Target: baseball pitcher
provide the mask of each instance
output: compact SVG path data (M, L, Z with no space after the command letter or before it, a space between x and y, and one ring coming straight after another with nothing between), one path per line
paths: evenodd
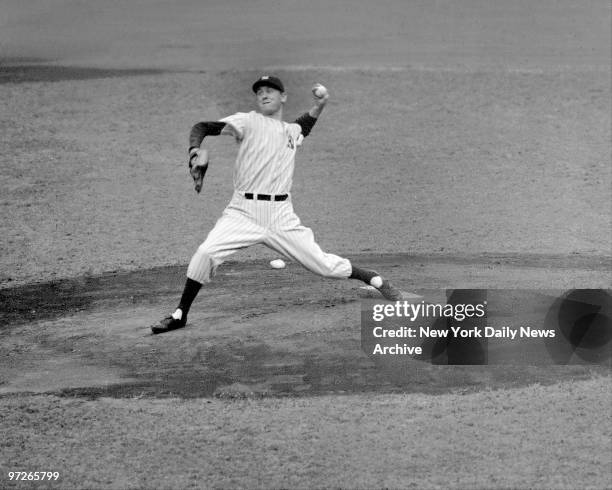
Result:
M302 225L292 206L291 192L296 150L315 125L329 98L326 88L317 83L313 88L314 106L291 123L283 121L283 107L288 98L283 83L276 76L266 75L258 79L252 86L258 110L245 113L239 112L217 121L199 122L190 131L189 167L196 191L200 193L209 162L209 154L203 143L206 137L224 134L234 137L239 147L233 174L234 194L222 215L193 256L188 266L186 283L178 306L172 314L150 328L155 335L185 326L190 307L203 284L210 281L219 265L237 250L256 244L263 244L320 276L338 279L358 279L378 289L385 298L392 301L403 300L402 292L374 271L357 267L345 258L324 252L316 242L312 230Z

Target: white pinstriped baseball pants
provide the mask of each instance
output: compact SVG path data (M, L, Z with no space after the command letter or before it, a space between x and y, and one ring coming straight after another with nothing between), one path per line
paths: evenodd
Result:
M346 279L351 275L352 267L349 260L335 255L323 252L315 241L312 230L302 225L299 218L294 212L290 197L284 201L261 201L245 199L241 193L235 193L232 199L215 225L193 256L188 266L187 277L200 283L208 282L222 262L238 250L257 244L263 244L286 257L299 263L307 269L318 275L330 278Z

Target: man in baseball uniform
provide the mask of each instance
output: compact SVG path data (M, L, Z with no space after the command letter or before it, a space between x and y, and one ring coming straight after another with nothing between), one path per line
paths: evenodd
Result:
M204 137L226 134L234 137L239 146L233 174L234 193L230 202L204 242L199 247L189 263L185 287L177 309L158 324L151 327L155 335L185 326L189 310L203 283L209 282L217 267L237 250L256 244L263 244L320 276L339 279L358 279L378 289L385 298L392 301L403 300L402 293L376 272L358 267L347 259L323 251L316 242L312 231L301 223L292 206L291 191L296 150L311 131L329 98L327 91L321 84L313 86L314 106L291 123L283 122L283 106L287 99L284 86L278 77L267 75L258 79L252 86L258 111L234 114L218 121L201 122L193 126L190 134L189 165L196 191L200 192L209 161L207 149L203 146Z

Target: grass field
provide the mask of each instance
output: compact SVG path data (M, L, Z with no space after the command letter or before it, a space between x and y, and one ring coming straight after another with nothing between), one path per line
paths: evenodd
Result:
M62 472L60 488L501 488L605 488L609 486L609 455L612 450L609 414L611 400L608 379L596 378L588 381L564 382L554 386L534 386L511 390L486 390L472 395L340 395L305 398L250 400L199 399L191 400L101 399L94 401L46 396L11 398L2 402L3 424L9 427L4 440L3 459L8 469L52 469ZM21 483L13 488L29 487Z
M0 321L0 488L612 488L612 426L610 369L602 366L480 366L469 369L413 362L402 379L389 380L359 348L359 286L313 277L294 264L279 272L266 267L273 253L261 247L238 253L197 300L186 330L152 338L147 327L175 306L187 262L229 200L235 144L229 139L211 139L212 162L201 197L194 193L184 162L190 125L253 107L249 85L263 70L278 73L290 90L285 116L292 119L311 105L309 87L317 80L329 87L332 99L297 158L293 192L296 211L325 249L378 268L405 289L485 288L532 289L612 288L610 4L604 1L517 1L364 2L186 1L73 2L69 0L6 1L0 21ZM10 482L8 471L60 471L58 482Z
M335 96L299 156L294 191L297 210L304 222L312 225L325 248L343 253L367 251L463 254L490 252L525 252L607 255L610 242L608 195L612 175L607 157L610 124L609 75L606 71L554 71L526 73L413 70L308 70L280 71L295 94L286 111L293 118L308 107L311 80L323 79ZM2 227L5 231L2 284L109 270L186 262L231 196L231 176L234 145L230 138L211 141L213 164L200 201L189 188L189 176L183 172L186 135L194 122L250 107L249 82L257 73L234 71L218 76L204 72L0 85L6 107L1 144L5 160ZM92 248L105 250L101 258L92 257ZM372 88L385 96L374 98L366 96ZM163 233L171 225L182 233ZM197 217L183 210L196 207Z

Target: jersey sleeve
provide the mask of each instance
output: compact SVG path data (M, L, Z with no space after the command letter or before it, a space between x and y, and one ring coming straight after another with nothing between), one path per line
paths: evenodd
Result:
M241 113L237 113L222 119L219 121L225 123L225 127L223 129L221 134L227 134L231 135L235 137L236 141L240 142L244 138L248 125L249 113Z
M205 121L197 123L193 126L190 132L189 141L190 152L194 148L199 148L199 147L206 136L215 136L220 134L225 124L220 122L214 121Z
M308 136L313 127L318 119L313 117L307 112L298 117L294 122L301 127L301 132L304 137Z

